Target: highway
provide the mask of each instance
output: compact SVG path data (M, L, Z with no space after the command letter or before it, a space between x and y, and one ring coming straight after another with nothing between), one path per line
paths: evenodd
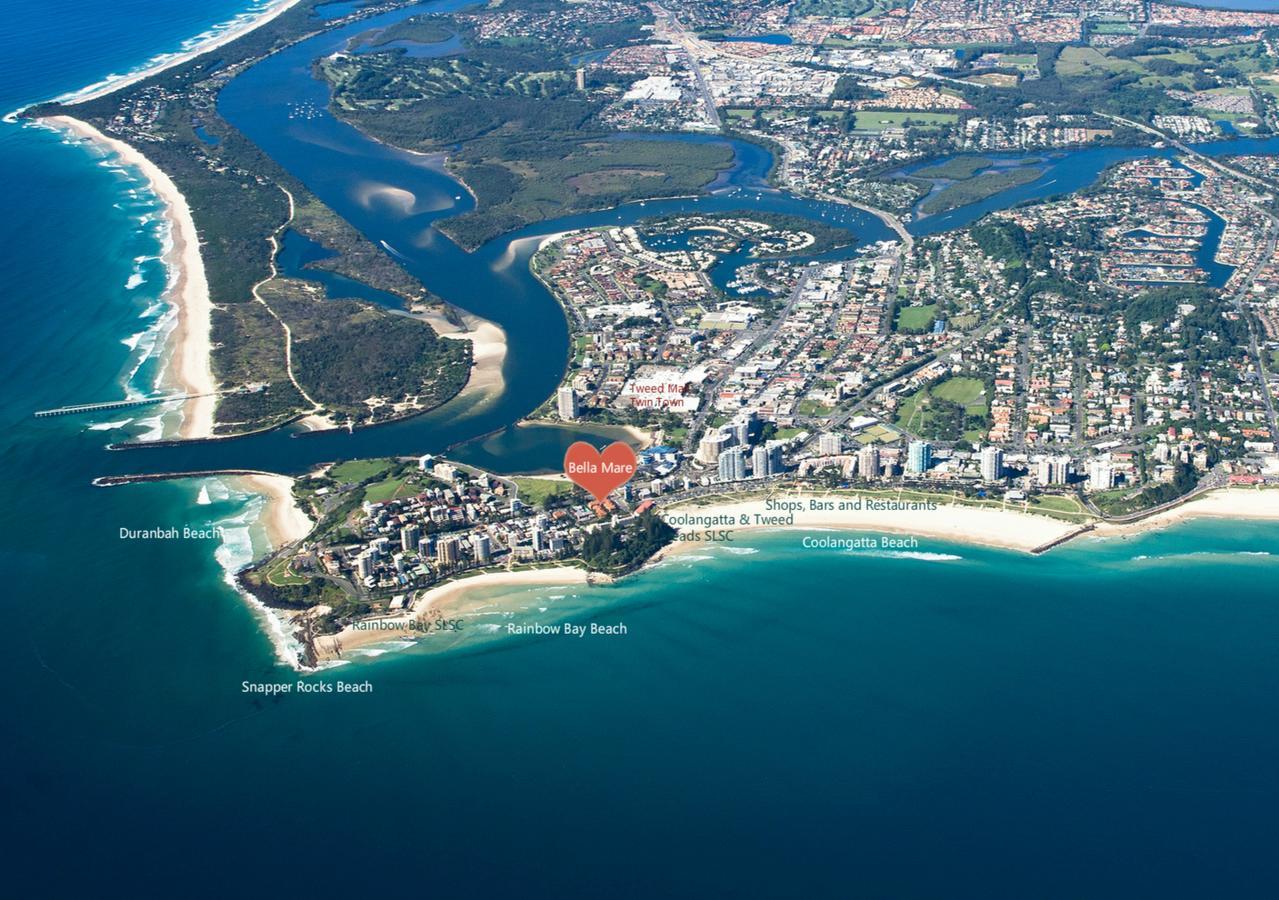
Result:
M650 7L656 19L655 37L667 39L681 47L687 53L689 66L697 85L709 122L717 130L722 129L722 121L709 86L702 72L699 60L700 40L686 30L674 14L657 4L651 4Z

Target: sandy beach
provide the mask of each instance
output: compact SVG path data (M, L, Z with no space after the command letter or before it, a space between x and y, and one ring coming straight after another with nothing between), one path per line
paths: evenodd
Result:
M383 642L420 636L420 632L411 629L410 622L430 610L437 611L446 618L464 617L475 609L477 602L474 596L475 590L502 587L518 589L538 586L577 585L588 583L588 573L584 569L571 566L559 566L552 568L533 569L518 571L495 571L459 579L434 587L420 595L405 613L377 619L378 628L356 628L349 626L337 634L324 636L315 641L319 662L331 661L347 653ZM590 575L589 583L607 583L608 576ZM483 605L493 602L487 599Z
M834 529L883 532L936 538L1027 552L1062 538L1080 528L1078 524L1008 509L972 507L953 504L940 504L934 509L876 509L863 501L857 508L839 508L841 501L847 506L860 498L854 494L780 493L771 498L775 504L799 504L802 510L768 509L764 498L721 502L703 506L686 503L663 508L661 514L673 527L683 533L712 529L729 528L733 530ZM793 516L785 525L756 523L756 515L764 517ZM677 542L676 546L697 546L695 542ZM886 494L874 500L891 500L891 495ZM832 509L816 508L832 503ZM726 524L705 524L712 521Z
M463 322L462 328L437 312L420 313L419 317L430 324L442 338L472 341L473 365L467 383L452 402L463 402L469 406L488 403L498 398L504 388L503 367L507 351L506 333L496 323L464 311L458 310Z
M274 551L286 545L298 542L307 536L313 528L313 523L298 505L292 493L293 479L282 475L242 475L234 478L239 489L265 496L266 503L261 522Z
M212 437L216 387L211 366L211 303L195 225L185 199L171 179L137 149L117 139L109 137L88 123L66 116L57 116L41 120L63 133L89 142L114 156L123 164L139 171L147 180L151 189L162 202L166 220L169 224L172 246L163 260L173 276L163 299L177 309L177 325L171 338L166 368L160 380L173 389L194 396L183 405L183 419L179 432L181 438Z
M139 70L123 75L110 75L101 81L73 93L57 98L59 102L66 104L80 103L99 98L146 79L175 66L181 65L205 53L232 42L277 17L297 4L300 0L275 0L255 14L246 14L233 20L190 48L182 51L161 55Z
M1279 489L1231 488L1212 491L1183 505L1131 524L1110 524L1094 520L1073 522L1008 507L1000 508L941 503L934 509L883 509L861 504L860 508L839 508L840 502L856 499L854 494L780 493L772 498L775 503L800 503L804 508L793 512L793 521L785 525L759 524L754 517L787 515L788 510L766 509L764 498L721 502L703 506L686 503L663 508L662 515L681 533L716 528L737 530L826 529L880 532L938 538L948 541L1028 552L1083 532L1083 525L1095 524L1087 533L1093 537L1125 536L1165 527L1196 518L1279 520ZM698 544L690 541L673 544L667 552L678 552ZM727 524L707 525L708 519ZM891 499L890 493L875 499Z
M1103 537L1126 535L1167 527L1196 518L1217 518L1279 521L1279 488L1263 488L1233 487L1210 491L1190 502L1131 524L1099 524L1093 534Z

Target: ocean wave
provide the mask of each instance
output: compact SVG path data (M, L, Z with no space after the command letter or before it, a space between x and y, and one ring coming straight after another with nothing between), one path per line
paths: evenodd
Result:
M91 431L107 431L119 429L131 423L134 420L130 418L117 421L96 423L86 426L86 430Z
M1144 554L1131 557L1130 561L1136 562L1145 561L1153 562L1176 561L1191 559L1204 560L1243 557L1255 557L1266 558L1275 555L1268 551L1262 551L1241 550L1239 551L1192 551L1184 553L1160 555L1148 555Z
M919 551L908 551L882 550L880 551L851 551L853 555L866 556L882 558L907 559L935 562L954 561L963 560L962 556L953 554Z
M139 272L136 271L130 275L126 283L125 288L127 290L133 290L145 283L145 277Z
M753 555L761 552L755 548L744 547L740 548L736 547L723 547L724 552L735 555Z
M137 419L133 423L141 429L132 439L138 442L148 442L162 440L165 435L164 417L160 415Z
M225 501L231 497L231 490L221 478L214 478L206 481L203 486L211 500L215 502Z
M255 556L251 523L256 520L262 501L258 499L247 502L242 512L217 522L222 529L223 541L215 551L215 557L223 568L233 573L237 573L251 564Z
M382 656L388 653L411 648L416 645L414 641L393 640L379 643L373 646L354 649L349 652L369 658L374 658Z

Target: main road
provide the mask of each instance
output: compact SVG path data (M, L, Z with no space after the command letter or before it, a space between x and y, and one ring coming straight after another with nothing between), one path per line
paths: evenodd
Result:
M698 54L706 51L702 41L687 31L674 14L658 4L651 4L650 7L656 19L655 37L667 39L679 45L687 54L690 68L702 99L709 122L717 130L721 129L722 123L714 98L707 81L702 72Z

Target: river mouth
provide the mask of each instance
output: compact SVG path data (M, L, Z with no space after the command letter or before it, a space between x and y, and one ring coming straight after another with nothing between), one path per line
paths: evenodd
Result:
M764 178L773 163L768 151L750 143L703 135L666 135L667 140L726 141L735 151L734 163L695 197L635 202L608 209L540 222L497 237L470 253L462 250L435 227L438 221L474 208L471 194L442 167L440 157L404 151L375 141L330 113L328 86L313 75L313 60L344 49L355 36L422 13L450 11L464 4L458 0L441 0L393 11L315 35L258 62L227 84L218 100L220 114L350 224L391 255L432 292L458 308L496 323L508 336L501 394L485 404L451 403L413 418L353 432L314 432L301 439L290 429L232 439L149 448L143 453L105 454L102 475L237 468L299 473L335 459L447 452L456 458L503 473L551 471L560 465L568 445L581 438L601 446L619 435L608 430L536 425L513 427L551 396L563 377L569 354L568 326L558 302L530 272L529 261L545 238L572 229L633 223L655 216L752 210L784 213L849 229L856 240L823 258L848 257L866 245L897 236L875 215L843 204L806 199L767 187ZM910 223L909 232L922 235L963 227L994 209L1087 186L1108 166L1123 159L1172 152L1108 146L1056 154L1044 178L975 203ZM1279 149L1279 138L1255 144L1260 153ZM663 139L659 136L619 135L619 139Z

